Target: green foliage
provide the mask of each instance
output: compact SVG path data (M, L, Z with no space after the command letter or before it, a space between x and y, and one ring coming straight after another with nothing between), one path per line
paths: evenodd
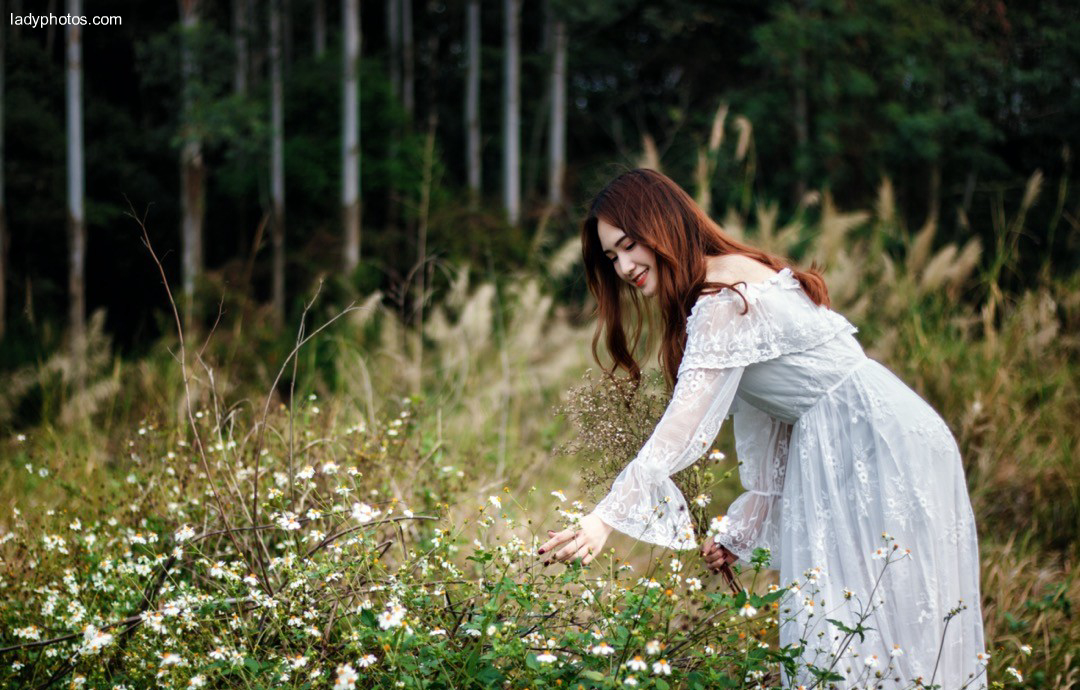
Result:
M679 557L657 562L635 580L632 566L610 559L588 570L573 562L561 572L543 571L535 557L538 530L509 489L488 497L477 509L464 498L464 482L443 457L424 455L424 401L405 400L396 414L381 417L375 426L330 420L313 395L289 415L272 414L267 435L213 409L197 410L189 429L141 425L128 442L130 458L102 488L109 499L95 506L84 498L39 513L13 509L0 544L5 588L0 606L10 661L0 671L4 685L30 684L53 675L90 688L155 684L225 687L382 687L394 681L408 687L468 687L501 684L612 688L637 682L645 687L737 687L744 678L777 680L780 668L829 676L829 669L803 668L794 649L770 645L778 623L802 608L783 587L757 593L756 581L767 554L756 556L750 591L715 591L696 577L684 577ZM842 629L859 630L868 613L857 613ZM807 573L801 590L813 597L815 573ZM65 481L60 468L53 468L54 483Z

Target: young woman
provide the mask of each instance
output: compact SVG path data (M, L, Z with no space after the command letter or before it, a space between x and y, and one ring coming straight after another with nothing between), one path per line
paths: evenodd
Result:
M804 661L854 676L871 668L909 688L919 681L960 689L978 675L984 646L976 532L958 447L947 425L929 405L884 366L866 356L853 334L858 330L830 307L827 289L819 272L795 270L787 261L731 239L671 179L651 170L633 170L614 179L594 199L581 233L588 286L597 300L598 326L592 354L603 332L613 365L640 379L619 306L625 294L635 306L640 325L642 298L657 300L663 317L660 363L675 392L651 437L615 480L612 490L576 528L555 533L539 550L551 560L591 562L614 528L646 542L683 550L697 546L685 499L669 476L693 463L710 447L724 419L733 414L740 478L747 492L731 504L719 532L705 542L701 551L712 570L766 547L784 585L798 581L802 587L791 618L781 621L781 644L804 645ZM867 612L865 639L840 647L845 635L825 618L851 625ZM813 604L803 601L814 589Z

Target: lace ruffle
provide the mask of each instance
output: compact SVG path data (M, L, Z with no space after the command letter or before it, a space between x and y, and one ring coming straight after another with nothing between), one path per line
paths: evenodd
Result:
M747 285L742 291L746 298L747 313L742 314L744 307L743 298L730 289L699 297L687 320L687 341L679 370L679 376L686 370L705 368L718 369L754 364L788 354L805 351L844 333L854 334L859 330L841 315L823 306L816 305L805 293L790 268L785 268L765 282Z

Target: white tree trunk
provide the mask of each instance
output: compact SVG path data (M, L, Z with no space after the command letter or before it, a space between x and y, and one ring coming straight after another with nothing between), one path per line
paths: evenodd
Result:
M344 130L342 140L342 205L344 228L344 268L346 275L351 275L360 262L360 149L359 74L360 44L360 20L359 0L343 0L344 47L343 52L343 122Z
M549 203L554 207L563 204L563 184L565 172L566 144L566 77L567 45L568 41L566 21L555 21L552 44L553 54L551 84L552 103L549 144Z
M194 82L197 78L197 66L192 47L192 34L198 29L199 15L199 0L180 0L182 35L181 39L182 113L181 136L183 141L180 158L181 196L182 221L181 228L182 252L182 281L183 291L189 308L194 297L195 283L202 271L203 261L203 232L205 197L205 167L202 152L202 143L194 126L192 94Z
M466 100L468 188L474 202L480 198L482 184L481 167L480 93L481 57L481 43L480 0L469 0L467 11L467 30L468 62Z
M84 154L83 143L81 26L69 24L66 28L67 58L66 76L67 128L67 166L69 289L69 326L73 345L81 343L85 334L85 259L86 251ZM66 10L69 15L82 16L82 0L67 0Z
M247 94L249 65L248 44L249 20L247 9L247 0L233 0L233 42L236 61L234 67L234 92L241 96Z
M283 90L282 67L282 29L281 0L271 0L270 9L271 122L271 184L273 264L272 271L272 287L274 312L279 324L284 323L285 311L285 189L283 147Z
M0 27L0 339L2 341L6 327L6 289L7 267L7 249L6 202L6 192L4 176L5 154L4 144L5 140L4 133L5 75L6 66L4 57L6 48L6 35L8 30L7 23ZM6 0L0 0L0 19L6 12Z
M408 122L412 122L415 111L415 53L413 35L413 23L412 0L400 0L401 4L402 45L403 55L403 104L407 114Z
M519 101L520 81L519 24L521 0L504 0L505 21L504 34L504 150L503 160L504 204L510 222L516 225L520 219L520 105Z
M322 58L326 51L327 32L326 23L326 13L325 0L315 0L314 8L313 29L313 50L315 58Z

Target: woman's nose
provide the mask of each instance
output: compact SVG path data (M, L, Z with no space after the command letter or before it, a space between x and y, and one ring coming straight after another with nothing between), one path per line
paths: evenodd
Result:
M629 277L632 273L634 266L633 261L624 255L619 258L619 266L621 271L624 276Z

